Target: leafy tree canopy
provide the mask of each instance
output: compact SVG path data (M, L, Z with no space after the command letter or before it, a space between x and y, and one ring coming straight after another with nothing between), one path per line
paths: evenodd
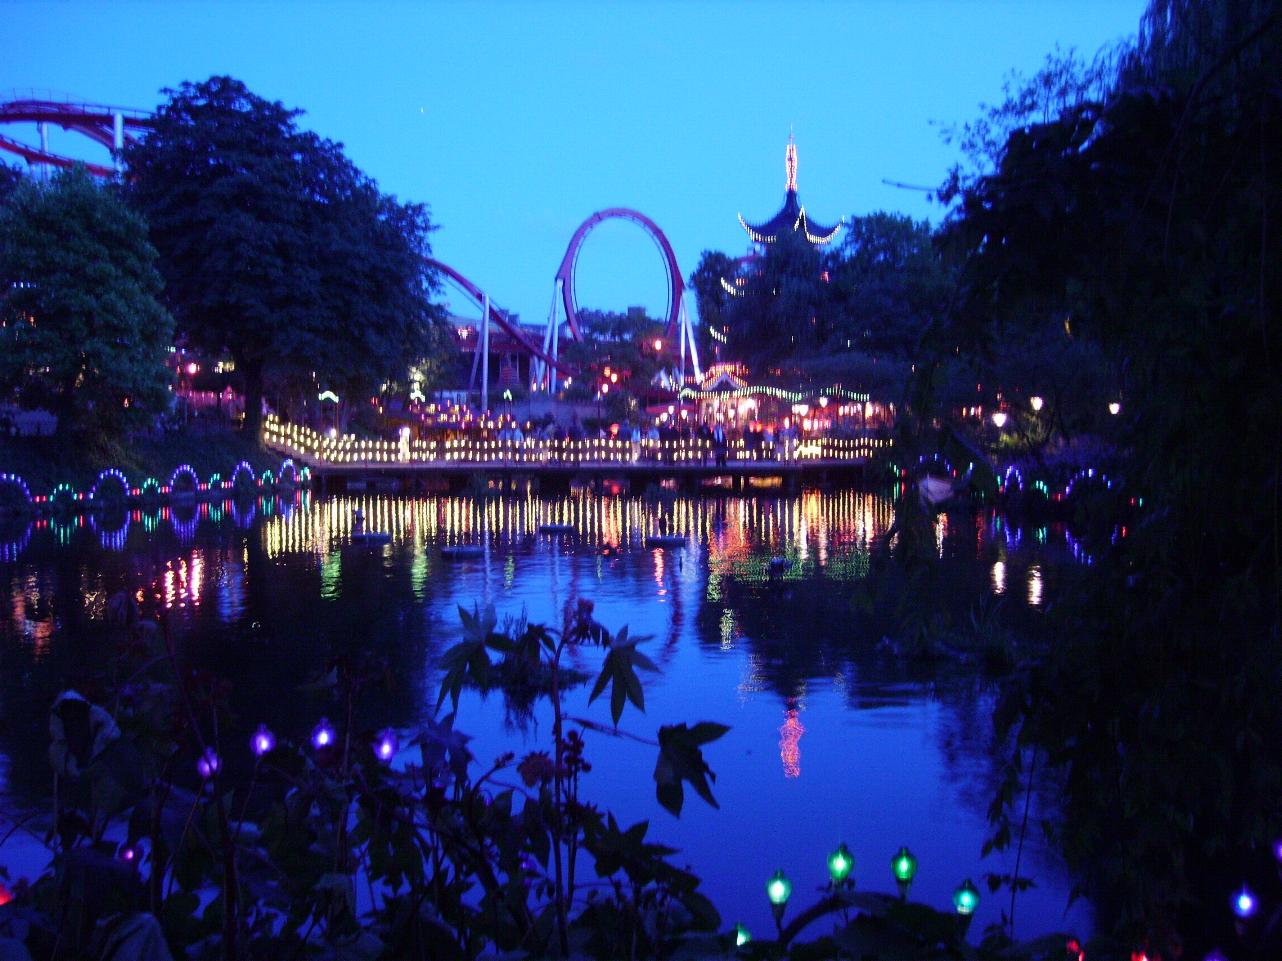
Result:
M426 208L388 198L343 155L342 146L297 128L299 112L259 97L229 76L169 89L147 137L127 149L131 199L149 219L166 283L166 294L185 340L202 350L231 353L245 380L247 427L256 428L263 390L278 398L313 392L312 375L354 397L373 394L382 382L433 350L442 315L429 299L436 281L423 262L432 228Z
M830 250L818 249L796 233L786 233L755 256L737 260L717 251L705 251L690 280L697 293L702 329L712 328L726 337L725 357L748 361L760 378L840 351L866 353L869 364L875 355L911 358L924 330L946 305L954 279L935 246L930 224L896 214L878 212L848 219L842 242Z
M877 212L848 219L840 247L829 259L830 296L834 304L833 335L844 349L860 349L901 358L913 357L925 328L944 311L952 286L952 275L934 246L930 223L894 213Z
M148 241L145 223L122 202L114 187L97 185L81 167L56 174L50 183L23 182L0 205L0 291L0 389L15 394L25 406L49 408L58 414L60 432L120 432L155 415L168 405L170 375L165 362L173 334L173 320L158 301L162 281L155 267L156 252Z
M1125 48L1102 48L1089 63L1079 57L1075 49L1062 50L1057 46L1046 58L1042 67L1031 78L1012 71L1002 83L1004 100L997 105L981 104L979 118L963 124L941 126L944 143L957 145L964 158L952 167L946 180L937 192L938 200L951 205L964 191L974 188L979 178L997 169L1012 133L1034 125L1049 123L1066 111L1087 102L1100 102L1107 97L1115 81L1118 60L1125 54Z
M4 201L18 186L22 181L22 173L20 168L0 162L0 202Z
M1167 951L1178 942L1192 956L1235 937L1223 903L1243 881L1278 895L1270 843L1281 831L1282 754L1278 750L1282 563L1281 385L1277 324L1282 110L1275 70L1282 55L1282 17L1274 4L1204 0L1153 0L1136 50L1124 59L1116 90L1104 102L1075 102L1047 122L1022 126L1005 139L997 168L965 189L948 237L964 260L957 309L939 345L984 353L1011 331L1029 338L1056 327L1098 351L1117 376L1121 413L1113 422L1127 494L1144 498L1146 509L1124 537L1103 531L1097 562L1051 620L1062 641L1011 685L1007 706L1025 745L1042 745L1064 773L1067 820L1060 838L1106 909L1102 924ZM1277 942L1257 956L1276 956Z

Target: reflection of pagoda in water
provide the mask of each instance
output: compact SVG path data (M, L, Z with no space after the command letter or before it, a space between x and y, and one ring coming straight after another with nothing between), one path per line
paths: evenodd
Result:
M779 729L780 740L779 744L781 761L785 778L798 778L801 772L800 763L801 759L800 740L806 730L799 718L801 708L798 699L789 697L786 701L785 720Z
M768 244L776 242L780 236L790 231L802 233L809 243L816 246L825 245L832 241L842 226L841 220L833 227L822 226L810 219L804 207L799 201L797 189L797 150L791 131L785 157L786 179L786 191L783 205L775 215L767 220L756 224L751 224L740 214L738 220L753 242L759 244Z

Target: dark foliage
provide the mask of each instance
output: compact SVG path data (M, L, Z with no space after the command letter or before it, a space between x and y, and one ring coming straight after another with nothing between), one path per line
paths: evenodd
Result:
M146 224L123 204L114 187L96 185L82 168L59 172L48 185L30 181L17 184L0 207L0 329L0 390L11 392L24 406L45 408L56 412L62 437L123 433L129 426L146 424L168 406L171 375L166 365L167 347L172 342L173 321L158 301L162 282L155 266L156 252L148 241Z
M345 399L371 396L387 379L403 379L408 366L438 349L441 314L428 298L436 282L423 262L431 226L425 207L388 198L344 156L340 145L297 128L299 112L259 97L231 77L215 77L168 91L147 137L127 149L130 200L148 217L166 285L166 295L185 341L216 356L229 351L244 381L248 427L256 428L264 390L279 400L315 394L312 371L325 371L325 389L336 388Z
M1068 817L1060 837L1113 930L1169 953L1182 944L1195 956L1215 943L1236 943L1228 907L1231 894L1245 880L1278 895L1270 844L1282 829L1282 755L1276 735L1282 716L1276 693L1282 671L1278 608L1282 594L1282 398L1279 358L1277 223L1282 215L1282 94L1276 80L1282 25L1273 3L1154 2L1140 44L1107 100L1078 102L1049 121L1016 129L1004 144L999 168L964 192L949 238L965 258L961 295L948 340L982 352L1005 328L1033 333L1054 324L1092 345L1119 376L1121 466L1130 490L1151 505L1136 526L1103 532L1099 562L1053 620L1059 641L1010 685L1004 722L1027 744L1040 744L1065 775ZM1260 931L1244 930L1241 950L1275 957L1279 944Z

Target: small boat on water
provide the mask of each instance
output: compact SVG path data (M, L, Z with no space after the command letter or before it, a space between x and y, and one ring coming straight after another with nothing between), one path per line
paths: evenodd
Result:
M574 525L566 523L547 523L539 526L538 531L542 534L566 534L575 532L576 529Z
M666 548L685 547L687 544L687 539L684 535L676 534L661 534L646 537L645 542L645 548Z
M447 560L460 560L480 558L484 556L484 549L481 545L471 544L460 544L458 545L449 545L441 548L442 557Z
M350 539L353 544L370 545L379 545L389 543L391 539L390 533L379 531L366 530L363 510L356 509L353 514L353 520Z

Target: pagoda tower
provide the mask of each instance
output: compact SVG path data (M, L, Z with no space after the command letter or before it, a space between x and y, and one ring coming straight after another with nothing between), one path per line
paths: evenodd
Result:
M787 231L801 232L809 243L816 246L825 245L832 241L842 226L841 220L833 227L824 226L810 220L804 207L799 202L797 190L797 150L791 130L785 154L786 190L783 206L774 216L763 222L755 224L750 223L740 214L738 218L741 225L753 242L759 244L771 244Z

